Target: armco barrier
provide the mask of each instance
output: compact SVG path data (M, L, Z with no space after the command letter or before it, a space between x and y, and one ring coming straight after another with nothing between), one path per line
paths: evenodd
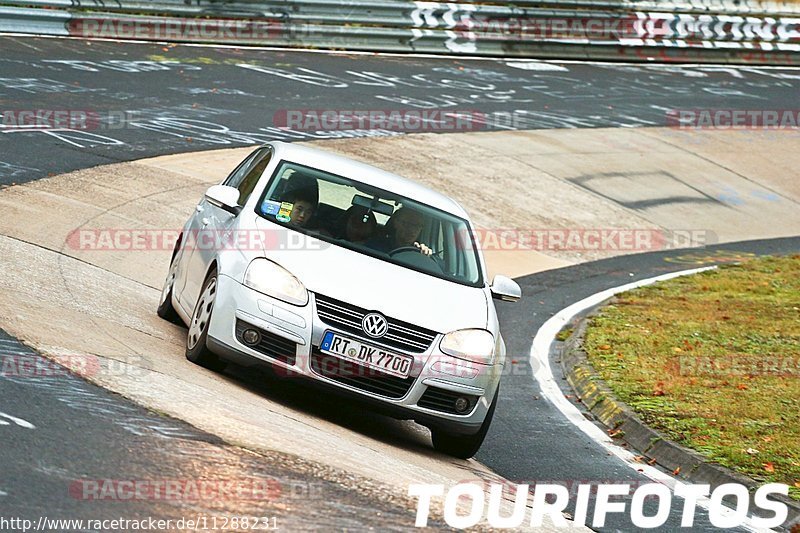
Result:
M0 5L0 32L15 32L34 33L50 35L69 35L67 24L71 17L69 13L39 9L30 9L4 6Z
M793 4L739 0L623 0L545 0L536 2L523 0L495 5L471 3L412 2L405 0L298 0L266 1L160 0L156 1L0 0L0 30L8 32L143 40L325 48L334 49L520 57L686 62L717 62L783 64L800 64L800 10Z

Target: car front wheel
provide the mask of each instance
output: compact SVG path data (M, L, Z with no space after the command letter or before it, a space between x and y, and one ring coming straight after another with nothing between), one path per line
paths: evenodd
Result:
M172 259L170 265L169 271L165 280L157 309L157 315L163 319L180 325L182 323L172 303L172 297L177 268L176 253L173 253Z
M217 294L217 270L213 270L207 275L190 321L187 339L186 357L189 361L214 371L222 371L226 364L215 354L207 348L207 336Z
M463 459L468 459L474 456L481 446L490 427L498 400L499 394L499 386L498 386L491 405L483 422L478 432L472 435L464 435L452 434L442 430L436 429L431 430L434 449L442 453L455 457Z

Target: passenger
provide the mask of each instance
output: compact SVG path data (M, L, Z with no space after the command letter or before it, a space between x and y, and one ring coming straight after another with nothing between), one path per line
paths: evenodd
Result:
M307 227L313 216L317 206L316 199L312 191L302 189L291 191L284 201L293 204L289 217L290 217L289 224L294 226L303 227Z
M374 214L366 208L361 206L353 205L343 214L344 225L342 229L341 238L357 244L364 244L375 235L377 227L377 221Z
M401 248L410 247L417 247L419 251L425 255L432 255L432 249L422 243L418 242L420 233L424 225L424 215L420 212L407 207L402 207L391 216L385 227L386 233L382 236L372 240L367 244L374 249L388 253Z
M312 176L294 171L289 177L283 186L283 190L278 194L282 198L287 198L298 191L302 191L311 197L315 206L319 203L319 185L317 179Z

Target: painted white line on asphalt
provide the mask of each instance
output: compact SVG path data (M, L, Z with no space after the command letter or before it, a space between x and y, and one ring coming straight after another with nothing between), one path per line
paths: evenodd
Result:
M617 445L605 431L584 417L577 407L567 400L555 379L552 372L549 359L550 348L560 330L575 316L619 293L661 281L714 269L717 267L711 266L670 273L630 283L594 294L563 309L544 323L534 337L530 354L530 362L542 393L569 421L580 429L588 436L631 468L654 481L664 484L674 493L676 486L683 483L668 474L650 465L635 461L636 454ZM741 526L750 531L768 531L756 527L748 520ZM702 498L697 501L699 506L708 511L709 498ZM723 513L733 513L726 507Z
M0 425L9 425L11 424L2 418L6 418L17 425L29 429L35 429L34 425L27 421L2 412L0 412Z
M564 72L569 70L567 68L559 65L547 62L526 60L519 61L505 60L504 63L506 66L522 70L539 71L560 71Z

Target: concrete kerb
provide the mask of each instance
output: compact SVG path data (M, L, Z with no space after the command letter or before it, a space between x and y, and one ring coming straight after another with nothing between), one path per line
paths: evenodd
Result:
M748 487L751 495L751 509L756 508L752 503L753 493L761 485L757 481L718 464L710 462L699 453L673 442L643 422L628 405L616 398L609 386L605 383L589 361L583 346L588 320L599 308L613 300L613 297L586 314L573 319L573 332L560 346L560 359L567 381L576 393L576 398L588 411L590 417L600 422L611 431L618 431L615 438L625 443L642 454L642 462L655 460L657 464L689 482L699 484L709 484L712 490L726 483L736 483ZM789 510L785 528L789 530L800 524L800 503L787 497L777 496L780 501L786 503Z

